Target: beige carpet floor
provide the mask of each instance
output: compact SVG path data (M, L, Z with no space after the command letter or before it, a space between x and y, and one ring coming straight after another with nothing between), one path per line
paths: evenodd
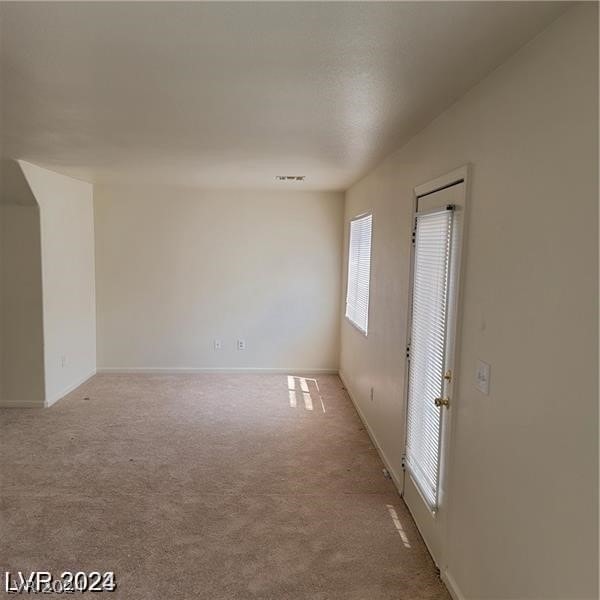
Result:
M449 600L448 596L407 510L391 482L383 477L382 464L337 376L318 376L317 381L276 375L98 375L49 409L0 410L1 494L0 569L12 571L49 570L115 571L118 587L116 592L83 596L148 600L193 599L220 600L285 599L330 600Z

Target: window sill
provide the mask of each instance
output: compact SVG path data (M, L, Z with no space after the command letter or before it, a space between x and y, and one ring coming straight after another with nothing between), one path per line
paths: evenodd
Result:
M360 327L353 321L347 316L345 314L345 319L354 329L360 333L365 337L368 337L368 333Z

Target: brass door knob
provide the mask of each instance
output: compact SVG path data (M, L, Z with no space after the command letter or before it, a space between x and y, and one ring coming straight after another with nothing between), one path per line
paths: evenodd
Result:
M437 398L433 401L437 407L446 407L448 408L450 403L448 398Z

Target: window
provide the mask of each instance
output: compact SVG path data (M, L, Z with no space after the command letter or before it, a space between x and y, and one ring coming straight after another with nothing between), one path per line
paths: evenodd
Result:
M348 263L348 277L345 316L361 331L366 335L368 328L369 294L372 227L372 214L355 217L350 224L350 233Z

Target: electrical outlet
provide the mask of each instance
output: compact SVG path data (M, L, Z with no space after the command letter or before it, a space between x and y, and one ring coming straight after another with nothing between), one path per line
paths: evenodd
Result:
M214 350L216 351L221 350L222 347L222 343L220 339L215 339L214 342Z
M237 344L237 349L241 351L246 349L246 344L245 340L241 339L238 339Z

